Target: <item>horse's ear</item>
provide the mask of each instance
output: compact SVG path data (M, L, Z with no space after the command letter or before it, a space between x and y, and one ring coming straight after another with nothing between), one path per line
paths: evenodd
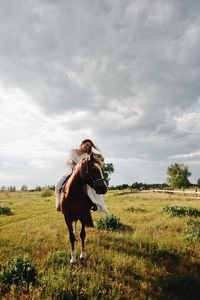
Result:
M90 155L90 159L92 162L94 155L93 151Z

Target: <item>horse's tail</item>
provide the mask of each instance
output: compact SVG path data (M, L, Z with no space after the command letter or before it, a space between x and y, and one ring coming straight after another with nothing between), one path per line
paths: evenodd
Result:
M94 227L94 225L90 210L88 210L85 220L85 225L88 227Z

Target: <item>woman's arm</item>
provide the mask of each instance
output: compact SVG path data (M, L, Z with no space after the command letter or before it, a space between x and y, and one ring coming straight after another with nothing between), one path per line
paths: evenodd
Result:
M74 153L72 149L70 152L70 154L67 161L67 166L68 166L73 170L76 165L75 161L74 160Z

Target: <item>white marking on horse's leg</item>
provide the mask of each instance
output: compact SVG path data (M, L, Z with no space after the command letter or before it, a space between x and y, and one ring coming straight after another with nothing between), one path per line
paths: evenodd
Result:
M83 260L87 258L86 252L83 250L82 250L80 255L80 259Z
M76 255L76 253L74 249L71 253L71 256L70 263L73 264L77 262Z

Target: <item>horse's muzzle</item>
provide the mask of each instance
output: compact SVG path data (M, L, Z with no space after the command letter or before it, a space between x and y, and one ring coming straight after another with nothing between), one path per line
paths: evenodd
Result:
M97 194L105 194L107 192L108 188L106 184L104 183L96 185L95 184L94 188Z

